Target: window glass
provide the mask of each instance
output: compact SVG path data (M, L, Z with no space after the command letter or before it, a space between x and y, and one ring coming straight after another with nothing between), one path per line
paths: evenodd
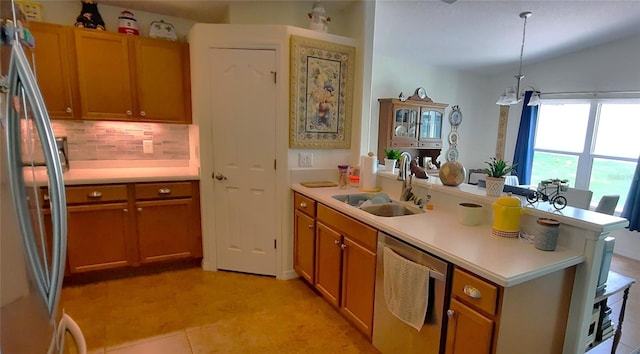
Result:
M569 181L569 186L575 186L578 161L578 156L571 155L550 153L535 151L534 154L531 181L531 185L537 186L540 181L553 178L566 179Z
M610 104L606 103L601 105L594 148L594 153L598 155L602 155L631 158L637 158L640 154L640 140L637 133L640 132L640 104Z
M589 186L589 189L593 191L593 195L591 205L595 207L603 195L620 195L620 199L616 207L617 211L621 211L626 201L630 186L636 167L636 162L617 161L608 159L594 158Z
M585 139L589 117L590 103L581 103L579 104L544 104L540 106L535 141L535 148L540 149L554 150L572 152L582 152L584 148Z

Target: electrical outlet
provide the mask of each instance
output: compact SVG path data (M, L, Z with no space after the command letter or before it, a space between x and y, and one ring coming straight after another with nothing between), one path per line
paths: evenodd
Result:
M153 141L151 140L143 140L143 153L148 154L152 154L153 152Z
M301 153L303 152L299 153L299 159L298 163L299 167L312 167L313 163L313 154L311 153Z

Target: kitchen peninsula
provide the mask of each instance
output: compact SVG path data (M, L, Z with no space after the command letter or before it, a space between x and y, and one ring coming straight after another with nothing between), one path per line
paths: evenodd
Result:
M626 219L568 207L559 212L552 212L547 203L523 208L520 228L525 232L530 231L538 217L551 217L561 222L558 246L554 252L539 251L531 244L518 239L501 238L491 234L491 205L496 199L484 196L484 189L465 184L455 187L442 186L429 180L413 182L413 193L421 197L430 195L433 208L422 213L397 217L381 217L373 215L333 198L337 194L359 193L358 189L309 188L298 185L291 186L296 195L301 195L370 227L391 235L424 251L451 263L454 268L499 289L493 328L491 339L494 353L583 353L595 295L595 290L603 248L603 239L609 232L626 226ZM473 202L484 206L485 213L483 223L477 226L464 226L459 223L456 212L457 205L462 202ZM399 197L401 187L395 176L381 171L378 175L378 185L395 200Z

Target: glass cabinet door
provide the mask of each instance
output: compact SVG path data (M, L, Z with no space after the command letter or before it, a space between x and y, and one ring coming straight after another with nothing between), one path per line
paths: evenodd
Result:
M443 115L442 112L431 110L422 111L420 124L421 128L419 138L419 140L434 139L441 139L441 133L442 119Z
M394 133L394 137L402 137L412 139L417 139L418 127L419 122L418 117L419 113L417 109L409 108L399 108L395 110Z

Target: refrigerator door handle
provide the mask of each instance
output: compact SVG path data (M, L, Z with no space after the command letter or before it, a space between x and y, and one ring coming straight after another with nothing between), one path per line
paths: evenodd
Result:
M40 258L38 248L33 237L23 239L29 260L37 280L39 290L46 301L50 315L53 315L58 303L62 285L66 253L67 222L66 215L66 202L62 170L53 133L45 104L23 50L20 45L14 45L12 49L9 76L9 100L18 99L20 91L23 92L33 113L36 129L43 148L44 157L48 168L48 174L50 203L53 231L51 263L51 269L49 269L44 251L44 263ZM23 235L34 235L30 219L22 165L20 141L13 141L8 144L8 162L15 172L9 176L14 201ZM15 107L8 108L7 127L7 133L8 139L15 139L21 136L20 115L19 108ZM39 228L44 229L41 223Z
M58 326L57 333L57 339L59 351L57 353L54 345L54 341L49 349L48 354L62 354L65 347L64 343L65 339L65 334L68 332L74 340L76 349L78 354L86 354L87 352L86 341L82 332L78 325L70 316L65 313L63 313Z

